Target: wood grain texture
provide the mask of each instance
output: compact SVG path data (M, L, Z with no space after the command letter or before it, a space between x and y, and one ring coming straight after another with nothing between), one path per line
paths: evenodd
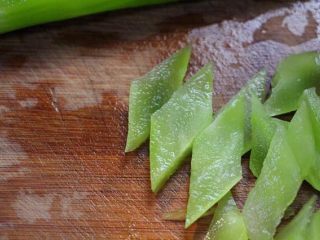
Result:
M201 239L207 229L210 217L201 220L186 231L183 227L183 222L164 221L161 216L165 212L186 207L189 176L189 167L188 163L170 180L165 189L156 196L150 191L148 152L147 144L135 152L124 155L127 126L128 96L130 81L146 72L153 66L187 43L192 43L193 51L189 75L209 61L214 61L216 68L216 76L214 96L214 110L219 109L258 69L265 67L271 76L279 59L290 53L312 50L320 50L320 1L292 2L252 1L227 1L200 1L180 3L164 6L114 12L32 28L0 36L0 239ZM255 180L248 170L246 157L244 160L244 178L233 190L238 206L242 207L247 195ZM308 185L304 185L293 209L299 208L313 191Z

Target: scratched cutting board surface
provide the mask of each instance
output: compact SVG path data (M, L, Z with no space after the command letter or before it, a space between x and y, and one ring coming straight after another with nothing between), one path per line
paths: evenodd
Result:
M169 222L162 219L162 213L186 207L189 178L189 160L168 183L163 191L156 196L150 190L148 152L147 144L131 154L123 154L127 130L128 96L130 82L148 71L153 66L187 43L192 44L193 52L188 76L209 61L215 62L214 109L219 109L255 72L264 67L271 77L280 58L292 53L310 50L320 50L320 1L299 2L239 1L220 1L199 1L107 13L18 31L0 36L0 239L202 239L208 227L210 217L201 220L185 231L182 222ZM255 180L247 169L247 161L244 157L244 178L233 190L238 206L242 208L248 192ZM313 191L306 183L302 189L292 211L300 207Z

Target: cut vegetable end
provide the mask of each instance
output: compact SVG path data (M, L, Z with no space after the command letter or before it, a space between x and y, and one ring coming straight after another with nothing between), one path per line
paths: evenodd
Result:
M140 145L138 146L132 146L131 144L127 144L125 147L125 153L131 152L137 149Z
M162 217L164 220L171 221L185 221L186 217L186 209L184 208L182 209L180 209L164 213ZM202 216L200 217L206 217L214 214L216 207L215 209L215 206L211 208Z
M235 179L235 181L230 183L230 186L225 188L225 192L221 194L221 198L217 199L216 199L212 202L208 203L206 207L203 208L204 210L196 215L190 215L190 212L187 211L187 213L185 225L185 229L189 228L192 224L193 224L207 212L217 204L222 198L228 194L229 190L237 183L241 180L242 177L241 176L237 179ZM188 205L189 207L189 202Z
M165 180L161 183L156 183L152 181L151 182L151 188L152 192L156 194L157 193L160 191L165 184L166 180Z

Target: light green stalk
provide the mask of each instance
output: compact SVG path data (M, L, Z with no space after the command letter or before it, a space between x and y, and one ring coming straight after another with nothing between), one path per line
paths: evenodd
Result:
M44 23L68 19L85 15L118 9L135 7L139 6L172 2L177 0L0 0L0 33L3 33L26 27Z
M212 122L212 84L213 78L212 65L208 64L197 72L194 76L175 92L167 103L152 115L151 120L150 143L150 160L151 182L152 192L158 192L172 174L179 168L184 161L186 157L190 154L194 138L205 128Z
M177 52L154 68L144 76L132 82L130 90L129 103L128 132L126 148L126 152L132 151L139 147L149 136L150 130L151 115L157 110L161 108L170 98L174 91L176 91L181 85L186 72L191 52L190 46Z
M192 151L191 172L190 186L187 213L187 217L185 226L188 227L221 199L242 177L241 160L241 156L250 148L251 134L251 126L250 122L251 110L251 98L254 94L260 99L264 98L265 93L266 73L262 70L248 82L239 93L235 96L217 113L213 122L195 139Z

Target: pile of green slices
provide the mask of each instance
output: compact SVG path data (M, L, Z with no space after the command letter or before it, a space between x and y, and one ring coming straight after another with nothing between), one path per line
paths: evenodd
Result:
M183 84L189 61L191 49L187 47L179 51L157 66L143 77L132 82L129 101L129 125L126 152L133 151L150 137L150 163L151 187L153 192L158 192L170 177L184 162L187 156L192 155L189 196L185 226L188 227L204 215L216 205L214 216L206 239L230 240L245 239L257 240L282 239L320 239L320 212L314 213L316 198L312 197L293 220L285 227L278 230L278 234L274 237L278 226L287 208L294 200L301 185L304 180L311 184L315 189L320 190L320 99L315 90L320 86L320 53L310 52L289 56L280 63L272 80L272 93L266 100L266 71L259 71L226 105L213 115L212 108L213 65L209 63ZM241 156L250 150L250 169L257 178L255 185L251 190L242 211L237 208L230 191L242 179ZM290 122L274 118L275 115L296 111Z

